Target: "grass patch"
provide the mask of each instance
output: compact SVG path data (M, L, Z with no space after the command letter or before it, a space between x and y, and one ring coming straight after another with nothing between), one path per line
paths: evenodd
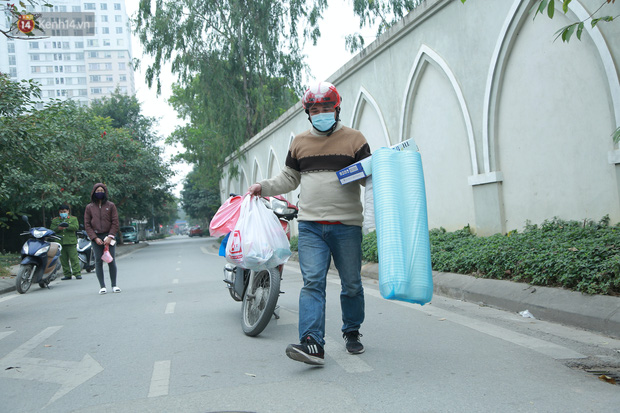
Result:
M18 253L2 253L0 256L0 276L5 277L10 275L10 267L14 265L18 265L21 260L21 255Z

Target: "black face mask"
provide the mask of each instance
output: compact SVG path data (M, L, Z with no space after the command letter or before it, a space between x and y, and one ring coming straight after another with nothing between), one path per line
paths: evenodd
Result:
M95 198L100 199L98 200L103 200L101 199L105 198L105 193L103 192L96 192L95 194Z

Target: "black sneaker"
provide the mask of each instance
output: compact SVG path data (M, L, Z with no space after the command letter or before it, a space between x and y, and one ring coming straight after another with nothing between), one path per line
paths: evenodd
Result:
M361 334L357 331L351 331L349 332L343 333L343 339L344 337L347 352L351 354L362 354L365 350L360 340Z
M316 342L311 336L308 336L298 344L290 344L286 349L286 355L291 359L313 365L324 365L324 348Z
M71 280L71 277L69 276L65 276L60 279L62 280Z

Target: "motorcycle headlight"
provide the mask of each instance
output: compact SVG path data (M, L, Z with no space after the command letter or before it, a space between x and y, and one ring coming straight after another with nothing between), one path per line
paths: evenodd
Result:
M47 245L45 246L37 251L36 251L34 255L36 256L40 256L47 253L50 247L51 246Z
M283 201L276 198L272 198L271 201L271 207L274 212L279 215L286 215L290 214L294 212L294 208L289 208L287 203Z
M48 231L37 230L39 229L34 229L32 233L35 238L42 238L45 234Z
M21 252L22 255L29 255L29 251L28 244L26 241L23 246Z

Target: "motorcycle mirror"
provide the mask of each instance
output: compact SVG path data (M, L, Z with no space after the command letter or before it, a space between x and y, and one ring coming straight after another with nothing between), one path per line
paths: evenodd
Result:
M28 225L30 229L31 227L31 226L29 222L28 217L26 215L22 215L22 220L26 222Z
M84 230L85 228L83 224L79 224L79 228L80 230Z

